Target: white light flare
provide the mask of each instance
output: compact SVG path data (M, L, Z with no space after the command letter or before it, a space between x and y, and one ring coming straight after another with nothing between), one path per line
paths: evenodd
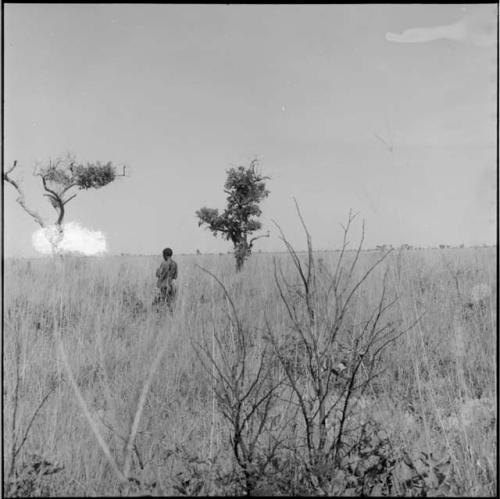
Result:
M32 243L35 250L40 253L47 255L73 253L81 254L89 256L104 254L107 250L105 236L101 231L92 231L74 222L63 224L62 238L57 227L53 225L45 228L41 228L34 232L32 236Z

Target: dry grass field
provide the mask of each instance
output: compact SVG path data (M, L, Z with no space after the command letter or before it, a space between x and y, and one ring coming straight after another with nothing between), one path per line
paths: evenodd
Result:
M301 342L287 306L291 306L314 341L325 341L330 303L322 283L335 274L340 252L312 252L316 291L310 296L315 315L305 313L303 282L291 255L255 253L237 275L232 255L173 256L179 265L178 294L173 314L152 308L159 257L5 259L4 334L4 494L9 495L190 495L223 494L432 495L494 496L497 492L496 305L496 248L393 251L354 290L343 321L332 320L340 326L331 351L362 333L379 308L382 292L390 305L378 322L395 337L377 354L376 375L366 373L370 362L357 364L356 378L370 381L357 390L347 357L334 359L349 377L325 392L326 401L339 394L340 420L334 414L311 426L313 443L307 444L304 414L315 400L316 379L307 365L307 342ZM343 276L355 283L383 255L378 251L362 251L355 263L355 250L343 254ZM347 443L353 444L334 461L327 460ZM236 421L235 406L240 407L246 422ZM307 269L308 254L297 255Z

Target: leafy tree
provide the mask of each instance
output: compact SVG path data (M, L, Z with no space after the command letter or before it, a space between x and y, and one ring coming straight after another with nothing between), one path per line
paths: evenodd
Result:
M79 190L86 190L91 188L98 189L114 181L117 176L125 176L125 165L123 169L123 173L118 175L115 168L111 162L103 163L98 162L82 164L77 162L70 154L65 157L47 161L49 163L35 168L34 175L41 177L44 194L48 199L50 203L57 213L55 224L57 231L57 237L52 243L55 250L63 237L63 224L65 213L65 206L76 197ZM27 206L24 194L19 184L10 175L17 165L17 159L10 169L3 174L3 180L13 185L19 194L17 201L24 210L44 229L50 225L36 212Z
M221 234L223 238L233 243L237 271L241 270L245 261L250 255L254 243L258 238L269 237L269 233L248 238L255 232L261 229L261 223L257 218L262 214L259 203L269 195L269 191L266 189L265 182L270 177L265 177L256 171L257 160L253 160L247 168L240 166L227 170L227 177L224 187L224 191L227 195L227 207L221 215L218 209L204 207L196 212L199 227L204 224L214 235Z

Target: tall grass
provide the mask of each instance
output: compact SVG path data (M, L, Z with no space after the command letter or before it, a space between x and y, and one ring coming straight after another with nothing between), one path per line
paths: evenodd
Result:
M153 257L124 257L5 260L4 335L4 485L10 494L51 495L115 495L135 492L167 494L190 493L223 493L228 490L212 473L215 466L229 468L231 457L227 429L214 397L213 382L197 357L193 344L213 344L214 335L227 329L228 303L224 290L198 265L210 271L224 284L242 321L261 332L269 321L275 331L286 331L287 315L275 284L273 257L278 261L284 276L293 281L294 263L287 254L254 254L241 273L235 274L231 255L176 256L179 268L177 301L173 315L153 310L155 270L161 261ZM364 400L366 411L381 424L395 446L413 455L423 452L449 455L455 493L463 495L494 495L496 491L496 297L495 248L414 250L392 253L369 278L365 290L357 296L351 311L353 322L366 308L376 306L383 277L387 273L387 288L399 298L388 319L408 327L421 317L415 329L401 337L384 355L385 372L372 385ZM316 252L313 258L327 269L335 269L339 252ZM377 251L361 252L358 271L361 275L381 256ZM477 300L474 285L486 283L492 294ZM112 458L107 457L96 435L97 430ZM80 394L88 410L87 416L75 392ZM346 252L345 260L354 259L354 252Z

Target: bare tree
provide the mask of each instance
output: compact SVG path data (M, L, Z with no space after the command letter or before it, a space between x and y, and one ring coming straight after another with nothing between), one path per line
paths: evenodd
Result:
M357 269L364 239L364 223L359 244L350 256L352 261L346 261L347 240L355 215L349 214L347 224L343 227L343 243L335 269L331 271L321 263L317 264L314 259L311 238L297 204L298 215L307 237L307 253L304 260L295 250L277 225L297 273L297 281L293 282L285 276L279 264L275 261L275 282L289 319L288 333L284 335L267 322L268 336L287 377L289 386L295 397L304 424L308 466L320 485L327 484L329 479L324 469L334 469L355 442L351 438L356 427L353 410L365 391L381 373L381 356L385 348L408 330L401 331L398 324L387 319L386 314L396 302L396 298L388 299L385 272L379 298L373 309L364 311L364 316L354 321L349 313L358 293L365 285L369 276L385 259L391 251L383 252L365 271L358 273ZM288 353L290 343L295 345L303 365L302 373L291 365Z
M243 476L243 487L247 495L251 495L276 455L282 442L281 433L275 434L270 416L274 407L278 390L284 380L276 380L273 375L272 350L265 344L260 348L251 348L251 331L240 319L236 307L225 286L216 276L204 268L199 267L216 281L223 290L230 310L228 327L219 332L214 329L213 336L214 345L210 347L205 339L203 344L195 344L195 350L203 368L212 377L214 394L218 402L219 409L230 426L230 442L235 460Z

